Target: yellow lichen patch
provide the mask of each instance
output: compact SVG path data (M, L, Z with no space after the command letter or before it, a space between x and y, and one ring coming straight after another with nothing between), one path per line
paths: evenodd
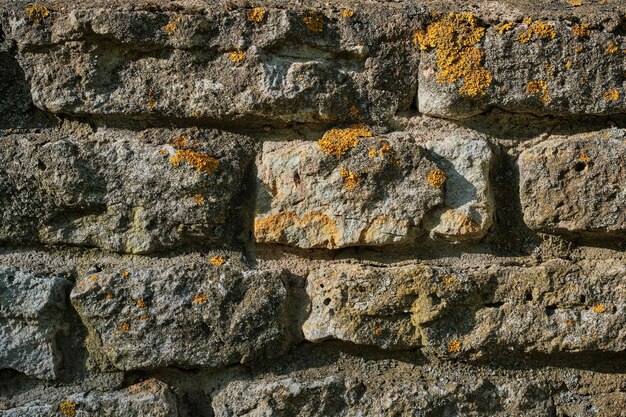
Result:
M197 206L204 206L205 204L205 199L203 195L201 194L197 194L192 197L194 201Z
M186 135L181 135L176 137L171 141L171 145L175 147L185 147L188 145L189 139Z
M125 270L125 271L122 272L121 275L126 278L127 277L129 276L129 272Z
M171 35L175 33L177 29L177 25L176 22L172 21L169 21L163 28L164 31L169 35Z
M145 321L149 320L149 317L146 315L141 315L140 318L140 320Z
M43 22L50 14L49 9L44 5L40 3L35 3L23 9L25 12L28 18L32 23L39 24Z
M583 23L579 24L574 24L572 28L572 33L575 37L580 38L588 38L590 35L590 29L589 24Z
M380 157L384 157L385 155L393 150L392 146L388 144L384 144L379 151L379 155Z
M349 18L353 16L354 15L354 11L353 10L348 8L345 8L340 10L340 16L343 18Z
M532 23L525 32L521 33L518 38L518 41L522 43L527 43L534 39L540 38L543 39L554 39L556 35L555 29L553 25L545 22L537 21L539 22Z
M540 100L545 104L551 103L551 97L547 90L547 83L542 80L532 80L527 84L526 89L526 93L532 95L536 94L540 94Z
M303 18L303 22L304 22L306 26L308 31L314 33L321 33L324 27L323 16L319 13L311 13Z
M348 190L353 190L359 186L361 179L357 173L350 171L346 168L342 167L340 171L340 175L344 180L344 185Z
M255 218L254 225L254 230L257 240L266 241L280 242L286 231L293 228L300 230L311 231L310 236L313 246L333 246L337 240L338 234L337 225L333 220L323 213L314 211L301 216L292 211L288 211L262 218Z
M200 293L196 295L193 300L193 304L206 304L207 302L207 298L205 294L201 293Z
M143 309L147 308L147 306L143 299L144 298L138 298L136 301L136 306L139 308Z
M427 180L430 186L437 188L442 188L445 183L447 178L444 170L440 168L436 168L428 173Z
M566 69L570 69L572 65L572 64L571 60L567 60L569 61L566 61L565 66Z
M76 403L74 403L68 399L68 400L65 401L59 404L59 408L62 414L68 417L74 417L76 414Z
M217 267L221 266L226 262L226 258L225 257L220 255L215 255L217 256L213 256L210 261L211 264Z
M603 95L604 100L611 101L616 101L618 100L620 96L619 92L615 89L608 89Z
M130 327L129 323L125 322L122 322L120 325L120 330L123 332L127 332L130 328Z
M464 80L459 92L463 96L475 97L484 95L486 90L492 83L492 73L482 66L482 61L484 53L474 45L480 42L486 33L484 27L479 27L472 13L463 13L459 14L450 14L438 21L429 25L426 30L416 32L414 36L414 43L419 46L422 51L431 48L436 48L436 62L439 70L436 75L438 83L454 83L458 80Z
M448 346L448 352L453 353L457 353L461 351L461 347L462 345L460 341L456 339L452 339L454 340L449 341Z
M606 309L604 304L600 304L592 306L593 311L600 314L600 313L604 313Z
M547 64L546 66L545 64L544 71L547 75L548 74L552 71L553 67L553 65L551 64Z
M233 51L229 53L229 57L230 61L234 63L238 63L246 59L246 54L245 52L241 50L236 50L238 51Z
M582 150L578 158L581 161L585 163L589 163L591 160L591 159L585 150Z
M500 35L502 35L513 28L514 27L514 23L510 22L508 22L501 24L502 25L496 27L496 29Z
M377 152L376 148L373 148L373 147L368 150L368 154L369 158L372 158L376 157L377 153Z
M264 20L266 15L266 11L265 8L261 7L255 7L251 9L246 11L246 18L249 22L260 23Z
M318 140L318 145L321 150L336 157L342 157L348 150L357 146L359 142L359 138L370 137L374 134L364 126L356 125L349 128L343 129L332 129L326 132L320 140Z
M608 54L616 54L620 51L619 50L617 43L614 41L612 41L610 45L606 48L605 52Z
M576 6L581 6L583 4L581 0L568 0L568 3L573 6L578 7Z
M96 274L92 275L91 275L89 279L90 279L91 282L96 282L99 278L100 277Z
M449 275L444 278L444 284L447 286L454 284L456 281L456 277L453 275Z
M380 328L375 328L374 332L375 336L379 337L380 336L382 335L382 329Z
M576 54L577 53L580 53L584 51L584 47L582 45L578 45L575 49Z
M192 150L177 150L174 156L170 157L170 161L172 165L177 166L183 161L185 161L194 167L197 171L212 174L219 168L219 160L216 159L208 155L196 152Z

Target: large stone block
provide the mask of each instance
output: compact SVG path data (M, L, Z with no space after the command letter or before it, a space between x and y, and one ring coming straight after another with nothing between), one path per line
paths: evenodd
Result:
M61 416L74 417L93 417L105 415L109 417L179 417L179 412L176 397L165 383L154 379L151 379L131 386L123 390L107 392L92 391L73 394L55 404L42 404L42 400L0 412L0 417L57 417Z
M260 10L243 7L231 10L224 4L217 4L201 13L181 9L177 12L145 11L119 11L114 8L95 8L67 5L63 11L50 10L50 15L35 25L22 10L12 10L7 20L8 36L18 44L20 62L27 76L35 105L50 112L81 115L143 117L164 117L286 122L319 122L366 119L383 121L400 109L408 109L415 96L418 54L412 49L410 15L422 11L421 7L378 5L373 3L345 13L327 6L317 10L288 7L264 7Z
M3 138L3 146L0 152L0 217L6 226L0 230L0 240L16 244L35 242L95 247L118 252L145 253L184 245L195 246L231 240L238 215L236 198L241 190L252 155L252 146L241 136L215 131L189 131L148 130L140 133L105 129L85 135L50 131L37 135L10 135Z
M626 236L626 167L623 162L626 158L626 144L623 132L614 129L601 134L589 134L563 139L549 140L524 151L519 158L520 180L520 196L525 222L533 229L549 233L593 235L598 236Z
M480 113L494 107L516 112L524 112L542 115L616 114L626 112L626 99L623 80L622 38L592 25L562 20L554 21L526 19L522 22L503 21L487 26L470 13L453 13L434 20L423 30L415 34L416 47L422 49L419 74L418 95L419 111L429 115L457 119Z
M149 369L171 366L186 368L201 368L220 367L257 358L272 357L281 354L294 338L288 316L288 295L281 270L243 271L231 268L228 263L220 266L212 266L207 263L186 266L165 266L140 269L124 268L105 270L82 277L72 292L71 300L90 333L92 351L107 358L114 366L122 370Z
M62 358L57 346L56 338L61 332L69 330L64 320L64 312L66 308L66 292L71 284L63 278L42 276L31 272L7 267L0 267L0 369L10 368L41 379L53 379L57 377Z

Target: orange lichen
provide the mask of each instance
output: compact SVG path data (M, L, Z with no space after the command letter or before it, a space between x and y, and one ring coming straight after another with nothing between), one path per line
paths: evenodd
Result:
M68 399L67 400L59 404L59 408L62 414L68 417L74 417L76 414L76 403L74 403Z
M164 31L169 35L171 35L175 33L178 27L176 23L180 23L181 19L181 17L177 18L173 21L169 21L163 28Z
M525 32L521 33L518 38L518 41L525 44L531 41L531 40L540 38L543 39L554 39L556 35L556 32L553 25L545 22L537 21L539 22L532 23Z
M452 339L454 340L449 341L448 346L448 352L453 353L457 353L461 351L461 347L462 345L460 341L456 339Z
M233 51L229 53L229 57L230 61L234 63L238 63L246 59L246 53L242 50L236 50L238 51Z
M350 171L346 168L342 167L340 171L340 175L344 180L344 185L348 190L353 190L359 186L361 179L357 173Z
M323 19L323 15L319 13L311 13L302 19L306 26L308 31L314 33L320 33L323 31L324 25Z
M354 11L353 10L348 8L345 8L340 10L340 16L343 18L349 18L353 16L354 15Z
M380 328L375 328L374 333L377 337L382 335L382 329Z
M338 234L337 226L335 222L325 214L320 212L310 212L300 216L292 211L288 211L262 218L255 218L254 225L254 229L255 235L258 240L280 242L288 229L293 228L300 230L313 230L315 235L310 237L317 239L316 246L320 246L323 244L327 244L332 247L337 240Z
M25 12L29 20L33 23L37 24L41 24L50 14L49 9L44 5L40 3L35 3L23 9Z
M348 150L357 146L359 142L359 138L370 137L374 134L370 130L363 126L355 125L345 129L332 129L326 132L320 140L318 140L318 145L321 150L336 157L342 157Z
M572 33L575 37L580 38L588 38L590 35L590 28L589 24L583 23L579 24L574 24L572 28Z
M608 54L616 54L620 51L619 50L617 43L614 41L612 41L610 45L606 48L605 52Z
M92 275L91 275L89 279L90 279L91 282L96 282L99 278L100 277L96 274Z
M446 174L444 170L440 168L436 168L428 173L427 180L430 186L437 188L442 188L445 183L447 178Z
M201 194L197 194L192 197L195 202L196 205L199 206L204 206L205 204L205 199L203 195Z
M611 101L616 101L618 100L620 96L619 92L615 89L608 89L603 95L604 100Z
M566 61L565 66L566 69L570 69L572 65L572 64L571 60L567 60L569 61Z
M513 28L514 27L514 23L510 22L506 22L497 27L496 28L496 29L500 35L502 35Z
M526 89L526 93L532 95L536 94L540 94L540 100L545 104L550 103L552 99L547 89L547 83L542 80L532 80L527 84Z
M193 300L193 304L206 304L207 302L207 298L205 294L204 293L200 293L196 295Z
M264 20L266 15L266 11L265 8L261 7L255 7L251 9L246 11L246 17L249 22L260 23Z
M384 144L379 151L379 155L380 157L384 157L385 155L393 150L392 146L388 144Z
M591 159L585 150L582 150L578 158L581 161L585 163L589 163L591 160Z
M215 266L218 267L222 265L226 262L226 258L225 257L220 255L216 255L211 258L210 263Z
M369 158L372 158L376 157L377 153L377 152L376 148L373 148L373 147L368 150L368 154Z
M129 272L125 270L121 273L122 276L126 278L127 277L129 276Z
M183 161L185 161L192 166L199 172L204 172L208 174L213 174L218 169L220 164L218 160L208 155L190 150L177 150L174 156L170 157L170 161L172 165L177 166Z
M456 277L453 275L449 275L444 278L444 284L447 286L451 285L456 282Z
M138 298L136 301L136 306L143 309L147 308L147 306L143 299L144 298Z
M486 29L478 26L475 18L472 13L461 13L459 14L450 14L438 21L429 25L426 30L419 31L414 34L414 43L419 46L421 50L436 48L436 62L439 70L436 75L438 83L454 83L458 80L464 80L459 91L461 95L473 97L483 96L487 88L492 84L492 73L483 66L481 62L484 56L483 50L473 46L480 42L484 36Z
M600 313L604 313L606 309L604 304L600 304L592 306L593 311L600 314Z
M130 327L129 323L125 322L122 322L120 325L120 330L123 332L127 332L130 328Z
M186 147L189 141L189 138L185 135L181 135L176 137L171 141L171 145L175 147Z

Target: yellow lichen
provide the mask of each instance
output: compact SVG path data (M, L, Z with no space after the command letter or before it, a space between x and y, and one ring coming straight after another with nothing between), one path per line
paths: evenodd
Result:
M340 175L344 180L344 185L348 190L353 190L359 186L361 179L357 173L350 171L346 168L342 167L340 171Z
M475 18L472 13L461 13L459 14L450 14L440 20L429 25L426 30L417 31L414 36L414 43L419 46L421 50L436 48L436 62L439 70L436 75L438 83L454 83L458 80L464 80L459 92L463 96L475 97L484 95L487 88L492 84L492 73L481 64L484 54L481 49L474 46L481 41L485 33L485 29L478 26Z
M447 178L446 174L444 170L440 168L436 168L428 173L427 180L430 186L437 188L442 188L445 183Z
M582 45L578 45L575 49L576 54L577 53L580 53L584 51L584 47Z
M349 18L353 16L354 15L354 11L353 10L348 8L345 8L340 10L340 16L343 18Z
M620 96L619 92L615 89L608 89L603 95L604 100L611 101L616 101L618 100Z
M210 263L215 266L218 267L222 265L226 262L226 258L225 257L220 255L216 255L211 258Z
M527 84L526 89L526 93L532 95L536 94L540 94L540 100L545 104L550 103L552 99L547 89L547 83L542 80L532 80Z
M90 281L92 282L96 282L99 278L100 277L96 274L90 276Z
M39 3L35 3L23 9L25 12L28 18L31 22L37 24L41 24L50 14L50 10L43 4Z
M391 145L386 144L384 145L383 145L379 151L379 155L380 157L384 157L387 153L391 152L393 149Z
M59 408L62 414L68 417L74 417L76 414L76 403L74 403L68 399L67 400L59 404Z
M141 315L140 318L140 320L145 321L149 320L149 317L146 315Z
M229 57L230 61L234 63L238 63L246 59L246 54L245 52L241 50L236 50L238 51L233 51L229 53Z
M196 295L193 300L193 304L206 304L207 302L207 298L205 294L201 293L200 293Z
M591 160L591 159L585 150L582 150L578 158L581 161L585 163L589 163Z
M136 301L136 306L143 309L147 308L147 306L144 301L143 298L138 298Z
M377 155L377 151L375 147L374 149L373 147L368 150L368 154L369 158L373 158Z
M605 52L608 54L617 54L619 50L617 43L614 41L612 41L610 45L606 48Z
M572 64L571 60L567 60L569 61L566 61L565 66L566 69L570 69L572 65Z
M123 332L127 332L130 328L130 327L129 323L125 322L122 322L120 325L120 330Z
M548 74L552 71L553 67L553 65L551 64L547 64L546 66L545 64L544 71L547 75Z
M163 28L164 31L169 35L171 35L175 33L177 29L177 25L175 21L169 21Z
M604 313L606 309L604 304L600 304L592 306L593 311L600 314L600 313Z
M197 206L204 206L205 204L204 196L201 194L197 194L192 197Z
M126 278L127 277L129 276L129 272L125 270L125 271L122 272L121 275Z
M249 22L260 23L264 20L266 15L266 11L265 8L261 7L255 7L251 9L246 11L246 17Z
M177 150L174 156L170 157L170 161L172 165L177 166L183 161L185 161L192 166L199 172L204 172L208 174L213 174L219 167L219 160L205 154L196 152L192 150Z
M588 38L590 35L590 28L589 24L583 23L579 24L574 24L572 28L572 33L575 37L580 38Z
M553 25L545 22L537 21L539 22L532 23L525 32L521 33L518 38L518 41L522 43L527 43L534 39L540 38L543 39L554 39L556 35L556 32Z
M321 150L336 157L341 157L349 150L355 147L359 144L359 138L370 137L374 134L367 128L359 125L355 125L345 129L332 129L326 132L320 140L318 140L318 145Z
M568 0L569 4L576 7L579 6L581 6L583 4L581 0Z
M323 15L319 13L311 13L306 16L303 19L308 31L314 33L320 33L323 31L324 25L323 19Z
M176 137L171 141L171 145L175 147L185 147L188 145L189 139L186 135L181 135Z
M497 27L496 28L496 29L500 35L502 35L513 28L514 27L514 23L510 22L506 22Z
M448 346L448 352L453 353L457 353L461 351L461 346L462 346L460 341L456 339L452 339L454 340L449 341Z
M453 275L449 275L444 278L444 284L447 286L451 285L456 282L456 277Z
M380 328L375 328L374 332L375 336L379 337L380 336L382 335L382 329Z

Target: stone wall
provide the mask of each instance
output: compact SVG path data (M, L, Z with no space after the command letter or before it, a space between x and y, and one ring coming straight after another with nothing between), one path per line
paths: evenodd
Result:
M167 1L72 0L44 3L2 0L0 8L0 416L161 416L166 417L285 416L626 416L626 5L622 0L378 1Z

